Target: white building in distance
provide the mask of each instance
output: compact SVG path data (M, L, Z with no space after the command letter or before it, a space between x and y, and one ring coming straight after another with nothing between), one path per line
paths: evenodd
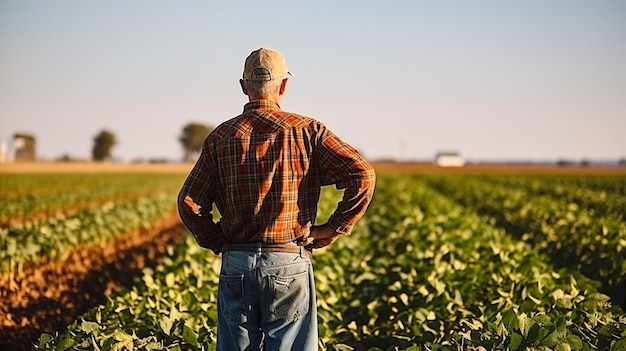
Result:
M440 152L436 155L434 163L438 166L443 167L461 167L465 165L465 160L456 152Z

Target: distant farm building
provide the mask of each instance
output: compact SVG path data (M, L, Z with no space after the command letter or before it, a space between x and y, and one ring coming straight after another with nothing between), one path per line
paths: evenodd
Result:
M36 140L34 136L27 134L14 134L13 140L13 144L15 152L15 161L35 161L36 159L35 148L36 150Z
M458 153L454 152L441 152L436 155L435 160L435 164L441 167L461 167L465 165L465 161Z

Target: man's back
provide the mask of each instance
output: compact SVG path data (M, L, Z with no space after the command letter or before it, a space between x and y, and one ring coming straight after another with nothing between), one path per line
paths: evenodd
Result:
M315 119L282 111L278 105L285 91L289 73L283 55L272 49L262 48L251 53L246 60L241 84L242 90L249 100L241 115L221 124L205 140L201 154L182 187L178 199L179 216L200 245L223 255L218 292L218 350L264 349L281 351L292 350L312 351L317 349L317 317L314 278L311 258L313 249L330 245L341 235L349 235L354 225L365 212L373 195L375 180L374 170L352 146L344 142ZM342 200L325 224L314 225L321 186L332 185L344 190ZM216 223L211 211L215 203L222 217Z
M218 181L216 204L222 215L221 226L227 243L261 242L272 243L285 243L290 242L308 232L315 219L320 183L319 168L314 165L314 152L318 147L321 133L325 132L325 127L311 118L284 112L275 104L268 101L259 100L247 104L243 114L220 125L207 139L208 151L214 161L212 176Z
M372 168L353 147L343 141L326 128L324 124L312 118L282 111L277 103L266 100L255 100L245 104L243 114L219 125L206 139L200 159L190 174L180 194L194 201L202 197L206 202L199 207L211 209L206 200L215 203L222 217L218 226L194 215L188 211L181 211L181 218L194 234L210 230L211 240L210 246L203 245L204 239L196 234L199 244L219 252L224 245L252 243L284 244L308 237L315 220L321 186L334 184L341 189L346 189L343 200L328 222L338 233L347 234L366 209L372 195L375 176Z

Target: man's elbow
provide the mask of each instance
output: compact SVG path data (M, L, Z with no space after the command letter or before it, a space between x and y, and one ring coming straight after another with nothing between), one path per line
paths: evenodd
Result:
M376 182L376 174L374 168L370 165L368 168L364 170L363 175L361 179L361 187L369 189L369 192L373 192Z

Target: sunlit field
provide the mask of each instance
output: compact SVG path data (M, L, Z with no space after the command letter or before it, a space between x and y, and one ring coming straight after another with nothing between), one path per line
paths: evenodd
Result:
M442 168L427 164L375 163L378 179L374 200L352 235L314 253L321 350L626 350L625 280L626 274L626 169L616 167L471 165L457 168ZM0 164L0 350L214 350L217 320L216 297L220 258L198 247L177 218L175 199L192 164L134 164L42 163L36 164ZM317 220L325 222L342 193L325 187Z

